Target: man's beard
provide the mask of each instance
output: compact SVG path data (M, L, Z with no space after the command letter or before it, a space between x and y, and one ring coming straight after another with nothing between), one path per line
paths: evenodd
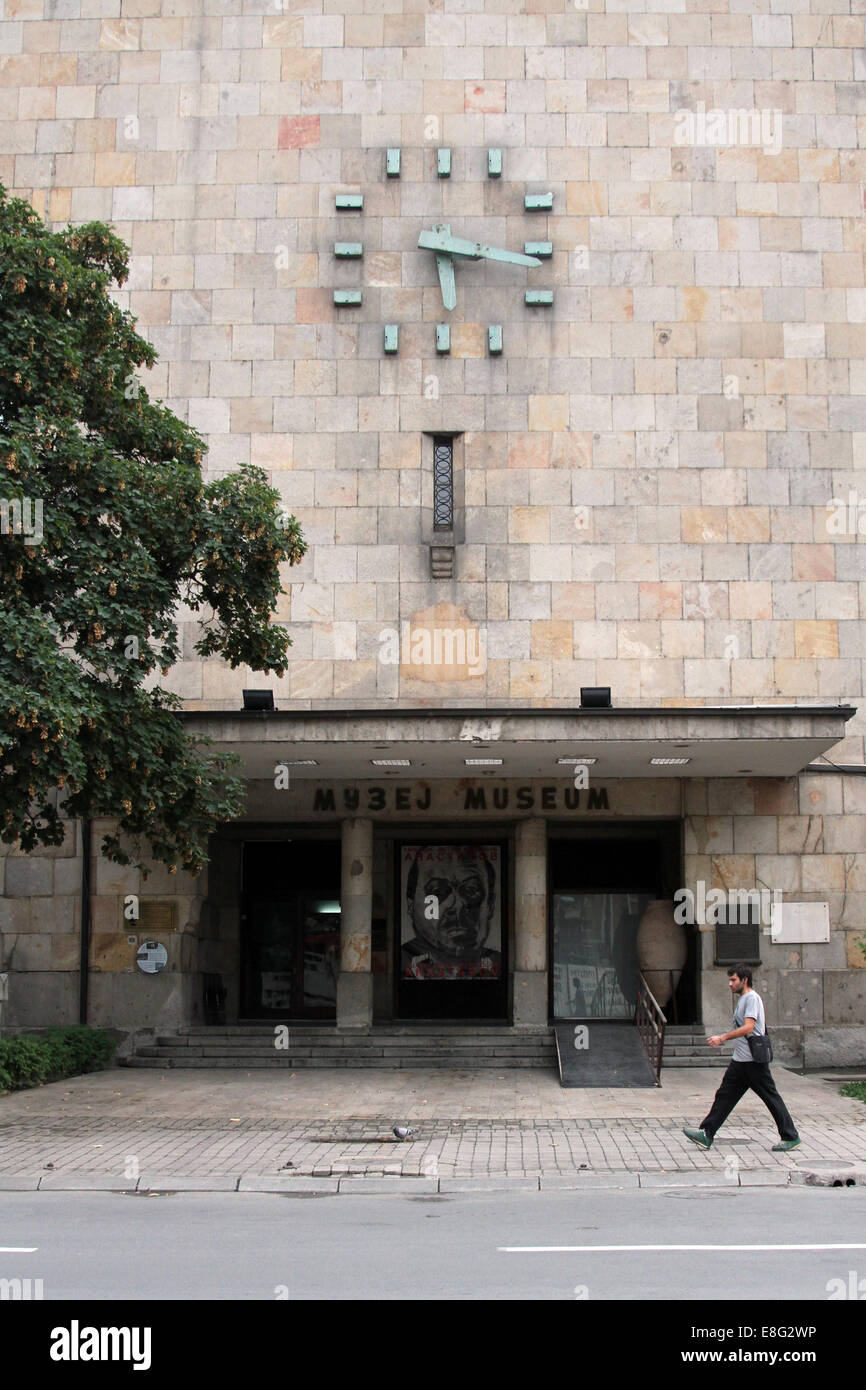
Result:
M488 926L483 922L481 911L473 908L461 907L455 911L447 912L436 925L437 929L435 937L428 938L436 949L448 956L458 958L479 953L487 936Z

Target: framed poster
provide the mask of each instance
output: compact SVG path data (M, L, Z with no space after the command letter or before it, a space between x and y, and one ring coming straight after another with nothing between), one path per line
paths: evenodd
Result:
M461 981L502 978L502 918L501 847L497 845L463 844L407 844L400 847L401 977L405 980Z

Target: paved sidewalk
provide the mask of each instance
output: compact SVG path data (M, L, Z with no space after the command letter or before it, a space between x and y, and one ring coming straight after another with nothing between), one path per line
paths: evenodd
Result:
M194 1072L116 1069L0 1098L0 1190L111 1189L356 1191L401 1190L453 1190L519 1183L528 1189L594 1185L635 1186L866 1181L866 1105L838 1095L840 1079L805 1078L776 1067L777 1082L803 1138L802 1148L787 1156L769 1151L777 1137L769 1114L755 1097L744 1098L708 1153L691 1144L681 1132L682 1125L697 1125L707 1110L720 1073L699 1067L666 1072L661 1090L562 1090L556 1076L540 1070L489 1072L307 1070L295 1072L198 1070ZM399 1142L391 1132L394 1123L415 1128L411 1140Z

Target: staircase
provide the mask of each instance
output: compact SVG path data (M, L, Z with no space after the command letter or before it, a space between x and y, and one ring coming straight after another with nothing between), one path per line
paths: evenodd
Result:
M428 1024L416 1026L378 1025L368 1034L344 1034L331 1027L288 1026L288 1047L277 1048L278 1035L273 1025L206 1026L181 1028L176 1033L156 1036L153 1042L139 1045L135 1053L120 1064L138 1068L181 1068L284 1069L321 1068L497 1070L508 1068L543 1068L556 1071L557 1057L553 1029L545 1026L517 1031L503 1026L456 1027Z
M699 1024L667 1025L665 1032L663 1060L663 1070L678 1067L693 1067L724 1068L730 1059L731 1051L730 1047L715 1049L710 1048L705 1041L710 1032Z
M136 1053L119 1064L137 1068L304 1069L308 1068L437 1069L468 1070L519 1068L558 1069L554 1029L544 1026L516 1031L505 1026L377 1025L367 1034L338 1033L334 1027L288 1026L288 1047L277 1049L275 1025L189 1026L138 1045ZM675 1067L725 1067L731 1049L711 1050L706 1043L707 1031L696 1025L668 1025L665 1038L663 1070Z

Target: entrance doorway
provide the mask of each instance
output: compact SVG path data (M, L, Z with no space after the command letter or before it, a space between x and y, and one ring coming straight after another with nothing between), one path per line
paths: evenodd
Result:
M292 841L246 843L243 852L241 959L241 1017L249 1019L285 1019L334 1021L336 1014L336 988L339 969L341 848L339 841Z
M557 838L550 836L549 847L550 1010L552 1019L632 1020L637 997L638 973L636 942L640 920L647 905L657 898L671 898L679 878L679 822L665 822L648 825L602 827Z

